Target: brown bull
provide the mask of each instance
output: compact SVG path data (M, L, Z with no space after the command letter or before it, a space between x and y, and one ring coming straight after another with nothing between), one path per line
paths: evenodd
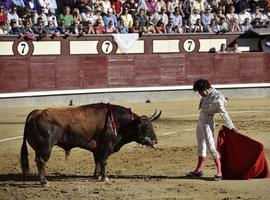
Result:
M24 133L23 143L21 149L21 165L24 178L29 173L28 154L26 140L34 150L36 155L35 159L40 177L40 181L43 186L49 186L45 176L45 164L50 158L52 148L55 144L62 148L68 153L72 148L79 147L93 152L95 164L94 177L100 177L104 180L108 180L106 173L106 166L108 157L113 153L118 151L124 145L133 141L145 145L153 147L157 144L157 138L152 126L151 121L156 119L160 116L161 112L156 116L155 114L149 118L145 116L140 117L128 109L121 106L100 103L76 107L60 108L51 108L43 110L34 110L27 116Z

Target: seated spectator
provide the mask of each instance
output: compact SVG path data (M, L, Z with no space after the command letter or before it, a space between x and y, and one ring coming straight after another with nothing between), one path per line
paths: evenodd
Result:
M133 26L133 19L131 14L129 14L129 9L126 7L124 7L122 15L120 16L120 20L121 19L125 26L126 27L130 28L131 27Z
M156 33L155 27L152 21L149 21L149 24L146 30L148 34L149 33L154 34Z
M170 15L174 13L176 8L178 7L180 11L180 9L179 4L177 0L168 0L167 5L167 9L168 15Z
M234 6L230 6L228 10L228 13L226 14L226 18L229 23L232 23L233 20L240 20L238 14L235 13L235 7Z
M97 18L96 17L94 14L94 11L89 7L91 6L85 6L82 13L81 14L81 19L83 22L87 22L90 21L94 24ZM77 10L79 11L78 8Z
M10 31L9 29L8 34L13 35L21 35L21 31L20 27L17 26L17 23L15 19L12 19L10 22Z
M135 0L126 0L126 2L124 2L123 7L125 7L129 9L129 13L132 15L133 19L137 13L137 5L139 4L135 3Z
M44 13L48 14L48 13L50 9L53 14L54 14L56 9L57 9L57 5L56 0L39 0L39 2L40 6L44 7Z
M140 28L138 20L134 20L133 23L133 25L129 30L130 33L138 33L143 32L141 30L141 26Z
M240 51L239 47L237 43L235 43L234 42L233 47L231 51L233 53L241 53L241 49Z
M92 22L90 21L84 23L84 27L83 30L84 34L88 35L91 34L95 34L94 26Z
M138 22L141 29L142 30L145 32L147 27L148 27L149 23L149 19L147 15L146 16L145 11L144 9L140 9L139 12L138 16L137 14L135 18Z
M42 35L46 34L43 18L41 17L40 16L37 20L37 24L36 22L32 27L33 30L35 34L42 36Z
M108 27L109 22L112 21L115 28L116 27L117 29L118 23L116 16L113 14L113 12L112 8L109 8L107 12L109 14L104 15L103 20L105 28L106 27Z
M6 11L9 11L11 8L13 4L12 0L0 0L0 7L4 7L2 8Z
M0 23L0 35L7 35L8 33L8 29L7 24L2 21Z
M260 18L255 18L252 23L252 27L255 28L262 28L263 27L263 23L262 23Z
M59 25L58 25L57 29L60 34L69 36L70 34L69 26L68 28L65 24L65 20L63 19L59 21Z
M7 20L10 25L11 20L15 20L17 24L18 27L19 25L19 17L17 13L17 6L15 5L13 5L10 12L7 13Z
M117 32L121 34L125 34L129 33L129 28L131 27L126 26L123 20L123 19L120 18L119 23L117 30Z
M25 7L24 9L23 7L22 16L22 20L30 20L31 24L35 23L34 22L35 14L35 12Z
M192 28L191 32L194 32L199 33L203 32L203 27L201 23L201 20L199 19L197 19L196 23L190 28Z
M105 28L105 32L108 34L110 34L117 33L117 29L116 28L113 24L112 19L111 22L110 20L108 24Z
M204 1L202 0L194 0L192 6L192 10L196 9L197 11L198 9L198 13L204 12L205 10Z
M188 24L190 23L189 20L183 20L183 26L182 24L183 33L190 33L191 31L191 26Z
M174 12L170 15L170 17L172 20L172 22L173 26L177 33L183 32L182 31L182 24L183 22L182 17L180 13L180 7L176 7Z
M65 24L65 26L70 27L73 23L73 17L70 13L70 8L68 7L64 7L63 14L62 12L59 16L59 20L64 20Z
M98 6L95 10L95 12L94 16L96 19L96 21L92 24L95 24L97 20L100 20L101 23L104 27L104 24L102 14L102 9L99 7Z
M157 0L155 4L155 11L156 13L160 13L161 12L161 8L165 9L165 13L166 11L166 4L164 0Z
M229 8L232 6L233 6L235 0L221 0L219 4L219 8L221 8L223 12L224 13L228 13L229 12Z
M58 30L54 25L53 21L50 21L49 19L48 24L49 25L45 26L44 30L45 29L46 34L53 35L53 36L56 35L58 36L60 34L60 30L59 32Z
M211 9L208 5L205 9L205 13L204 11L201 15L201 22L203 26L204 32L210 32L208 31L208 27L210 24L212 19L214 19L214 17L212 13L211 14Z
M44 19L43 20L44 27L45 25L46 27L48 23L47 18L47 16L44 11L45 11L45 8L42 6L40 6L40 8L37 12L36 14L35 12L34 23L37 23L37 19L40 18Z
M80 10L78 8L74 8L72 12L73 20L73 21L75 20L80 22L80 23L84 21L88 21L89 20L85 20L87 17L85 16L87 12L88 13L89 13L91 9L88 5L84 10L86 12L82 12L80 15ZM84 18L84 20L82 19Z
M161 19L160 22L159 20L155 26L155 30L157 34L166 33L165 26L162 21Z
M227 23L225 18L220 18L220 30L221 28L220 33L224 33L229 31L229 28L228 23Z
M241 32L241 29L239 23L237 19L233 19L229 26L229 30L231 33L240 32Z
M219 25L215 19L212 19L209 26L207 26L206 31L206 32L219 33L220 33L221 29L220 25Z
M57 27L58 27L57 17L54 15L53 10L49 9L47 17L47 21L52 21L54 26Z
M106 31L104 27L101 22L102 21L98 19L96 22L95 27L94 25L95 34L102 34L106 33Z
M108 14L109 14L108 12L109 10L112 14L113 12L113 11L110 0L103 0L102 3L103 13Z
M23 26L21 30L22 30L22 34L23 34L25 39L28 40L32 40L36 37L35 36L33 29L31 27L31 21L29 20L24 20L23 22Z
M146 11L149 13L154 13L155 9L155 0L146 0L146 4L147 8Z
M162 7L161 9L160 7L160 12L155 12L154 14L154 18L153 20L154 24L158 24L156 23L161 20L164 26L165 27L168 23L168 15L166 13L166 9Z
M263 13L260 12L260 7L256 6L258 7L255 7L255 11L254 9L253 12L251 14L251 22L253 22L256 18L259 19L263 19L264 15L263 17Z
M223 12L223 9L219 7L216 12L215 16L214 16L217 23L220 23L221 20L219 19L224 18L226 19L226 17Z
M80 22L76 20L73 20L73 24L70 26L70 30L71 34L77 35L81 35L83 32L83 28L81 23L80 25Z
M220 51L219 49L218 53L228 53L226 46L223 42L220 47Z
M24 3L26 8L31 10L36 13L40 8L40 5L38 0L25 0Z
M192 11L192 13L189 18L189 26L192 27L195 25L198 19L201 19L201 17L199 13L199 10L195 9ZM194 29L192 28L191 28L192 30Z
M6 23L7 25L8 19L5 9L4 11L4 6L0 6L0 21L3 25L3 22L5 25Z
M116 16L118 19L122 13L123 9L123 5L122 0L112 0L111 2L111 6L113 10L113 12Z
M244 22L244 24L243 22L240 26L241 30L241 32L246 32L250 30L252 30L252 25L250 23L250 19L248 18L246 18Z
M170 18L168 23L165 28L165 33L175 33L175 29L176 30L173 25L173 21L172 18Z
M248 18L249 18L250 22L251 20L252 19L250 14L247 10L247 7L243 7L241 13L239 13L239 17L240 21L239 22L240 24L244 23L245 19Z

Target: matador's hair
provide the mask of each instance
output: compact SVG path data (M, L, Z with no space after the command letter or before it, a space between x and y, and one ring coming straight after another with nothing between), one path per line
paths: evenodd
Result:
M193 90L196 91L200 91L211 88L211 87L210 83L206 80L202 79L198 79L200 80L195 81L193 85Z

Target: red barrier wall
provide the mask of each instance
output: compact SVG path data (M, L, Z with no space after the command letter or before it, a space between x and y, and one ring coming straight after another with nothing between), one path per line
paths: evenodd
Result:
M154 35L148 37L139 39L145 42L143 54L116 54L116 50L110 54L106 55L99 52L97 55L69 55L69 41L78 39L74 38L65 40L59 39L61 42L61 55L31 55L34 51L30 49L30 53L24 56L18 55L13 44L14 55L0 56L0 93L35 91L40 91L70 89L97 88L161 86L189 85L199 78L204 78L208 79L214 84L262 83L270 83L270 53L250 52L237 54L199 53L195 52L189 53L153 53L153 44ZM227 41L228 44L234 40L237 36L228 36ZM111 37L100 38L94 37L100 41L105 40L109 40L113 41ZM12 41L9 37L0 41ZM18 38L12 38L16 44L18 43ZM89 40L89 38L80 38L79 40ZM167 39L163 36L158 39ZM19 41L24 41L20 38ZM207 38L207 36L202 37Z

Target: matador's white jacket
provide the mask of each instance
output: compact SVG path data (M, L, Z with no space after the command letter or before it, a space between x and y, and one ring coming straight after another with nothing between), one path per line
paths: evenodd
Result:
M234 128L232 121L229 116L225 109L225 104L226 100L222 94L214 88L210 88L209 94L206 96L201 98L200 105L199 103L200 114L196 132L197 134L198 148L198 152L199 156L201 156L205 157L207 148L207 146L213 158L214 159L219 157L219 155L216 149L214 139L214 114L219 113L223 120L225 125L226 126L231 129Z

